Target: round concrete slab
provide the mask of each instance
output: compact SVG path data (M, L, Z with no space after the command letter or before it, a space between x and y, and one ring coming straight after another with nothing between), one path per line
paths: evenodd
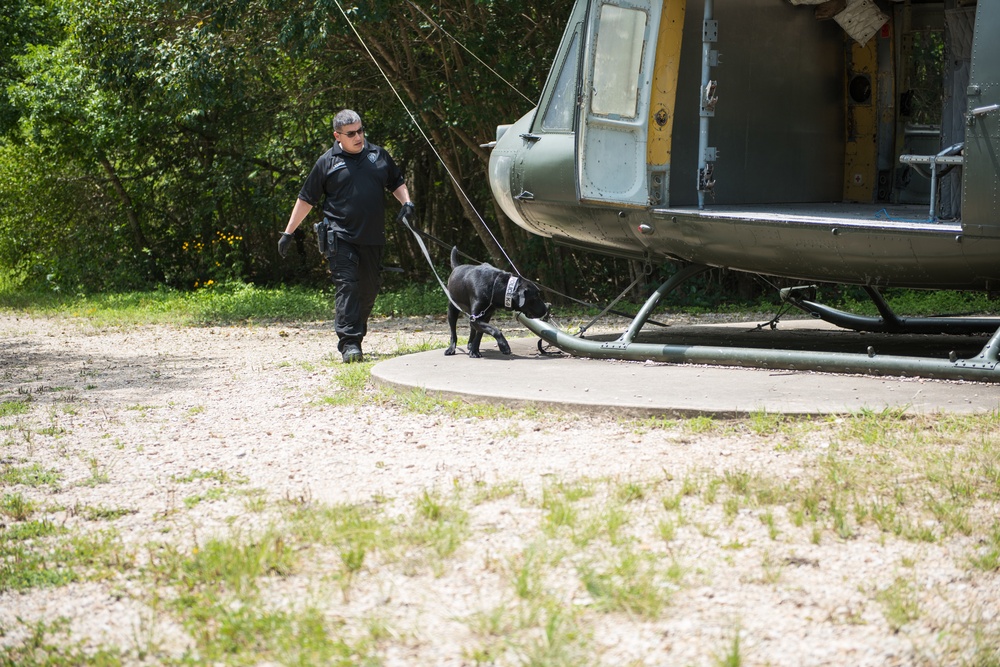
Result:
M973 413L1000 409L1000 384L744 368L601 360L539 353L537 337L511 339L512 355L500 355L489 336L482 343L483 358L473 360L462 350L448 358L439 350L397 357L376 364L371 373L376 382L400 388L417 388L442 397L463 397L470 400L499 401L509 405L533 404L582 411L602 410L631 414L736 416L756 411L789 414L842 414L862 411L905 410L912 413ZM697 336L697 340L714 338L741 345L805 345L825 340L831 348L864 350L873 344L888 353L914 346L914 337L886 337L835 330L815 321L782 323L777 331L760 330L746 324L672 328L646 335L659 340ZM918 338L918 346L947 356L947 349L979 350L986 340L975 337L923 337ZM739 338L751 336L751 344Z

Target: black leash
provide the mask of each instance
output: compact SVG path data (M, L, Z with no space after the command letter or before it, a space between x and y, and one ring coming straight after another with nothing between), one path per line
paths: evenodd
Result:
M469 318L472 323L481 317L483 313L476 315L469 313L462 308L455 302L445 284L440 277L429 254L427 247L422 238L425 234L414 229L411 225L407 216L403 216L400 221L413 235L417 242L434 275L449 301L454 307ZM443 242L428 235L427 236L443 246ZM458 251L461 256L475 260L462 252Z
M455 246L445 242L426 232L416 229L411 224L405 215L401 220L405 227L414 237L417 242L435 277L451 303L470 319L475 317L462 309L453 301L446 286L439 276L437 272L424 240L425 239L434 243L444 249L449 251ZM642 278L640 276L616 298L585 326L581 330L578 335L581 335L602 317L609 313L630 319L634 318L634 314L614 309L613 306L625 296L638 282ZM539 288L549 293L588 308L601 309L598 305L578 299L546 286L536 281ZM460 256L476 264L482 264L483 262L457 249ZM670 326L649 318L648 323L662 327Z

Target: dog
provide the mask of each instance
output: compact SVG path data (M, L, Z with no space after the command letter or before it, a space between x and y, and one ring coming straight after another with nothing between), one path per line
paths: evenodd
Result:
M478 265L460 264L458 248L453 246L450 258L452 270L447 285L449 294L448 319L450 330L450 344L444 354L450 356L456 354L457 336L456 328L459 315L463 312L470 315L470 333L468 347L469 358L481 358L480 345L484 333L492 336L496 341L501 353L507 355L511 353L510 346L500 330L488 323L498 308L520 312L533 319L545 318L549 312L549 305L542 300L540 288L530 281L500 270L486 263Z

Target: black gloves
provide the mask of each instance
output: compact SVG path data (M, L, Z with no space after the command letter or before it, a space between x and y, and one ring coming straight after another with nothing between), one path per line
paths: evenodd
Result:
M287 257L288 250L293 240L293 234L282 232L278 242L278 249L279 255L283 258Z
M415 205L411 202L405 202L396 217L396 223L402 223L404 218L406 218L407 222L411 224L415 223Z

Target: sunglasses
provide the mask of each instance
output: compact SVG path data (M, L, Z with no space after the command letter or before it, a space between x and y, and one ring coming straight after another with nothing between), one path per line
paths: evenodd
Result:
M366 128L362 127L360 129L344 132L336 132L348 138L353 138L360 134L364 134Z

